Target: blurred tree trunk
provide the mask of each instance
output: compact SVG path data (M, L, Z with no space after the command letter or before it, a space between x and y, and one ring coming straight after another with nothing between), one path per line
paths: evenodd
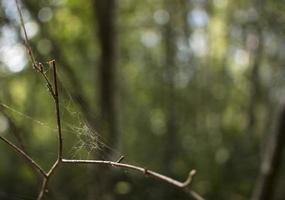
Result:
M283 106L278 117L276 121L276 127L269 139L261 166L260 172L256 184L255 188L253 193L252 200L268 200L273 199L274 190L277 177L278 173L279 173L285 144L285 106Z
M255 37L255 41L249 38L248 44L246 45L252 57L252 65L251 70L249 76L251 82L249 86L250 97L249 101L248 110L248 119L247 128L248 134L251 138L257 131L257 117L256 113L257 107L261 100L262 91L262 87L260 77L260 69L262 62L263 55L264 49L264 41L262 33L263 31L263 26L262 22L266 17L266 12L264 12L264 8L265 4L264 0L254 0L253 5L256 9L259 15L260 15L260 19L255 19L256 21L251 24L249 24L249 28L252 29L251 32Z
M116 91L116 86L115 84L116 78L116 27L115 23L116 17L116 4L115 0L93 0L93 8L96 15L96 20L93 21L96 23L100 49L101 51L99 69L98 76L99 74L99 92L101 115L101 130L104 134L104 136L113 148L117 145L118 141L117 119L116 106L116 99L115 95Z
M181 19L179 19L183 21L183 30L185 42L185 43L190 49L189 39L191 35L192 30L191 29L188 23L189 23L188 20L188 15L191 8L191 6L190 2L182 0L180 0L178 6L180 7L177 9L181 10L180 16L181 14Z
M165 8L169 15L169 21L165 24L164 31L165 59L165 89L166 87L165 94L165 99L166 107L165 105L166 113L166 127L165 148L164 157L163 161L167 167L166 170L171 172L171 165L177 156L178 149L177 132L178 134L177 127L176 104L175 78L176 70L176 64L175 60L176 56L176 39L174 27L175 19L174 13L175 9L175 2L167 0L165 2Z
M116 104L116 87L115 83L116 79L116 51L117 47L116 42L117 42L116 35L116 0L92 0L93 11L95 15L94 26L96 28L95 32L98 39L100 52L98 72L98 79L99 81L97 89L99 90L100 121L99 128L99 133L105 138L109 145L113 148L117 147L118 141L117 119ZM94 178L93 182L89 191L89 199L98 199L102 200L107 199L109 200L114 198L112 194L108 191L112 190L112 183L113 185L112 177L108 171L109 169L105 167L98 167L97 169L91 170L92 174L90 178ZM102 159L112 159L112 152L107 148L102 152L98 151L96 156ZM107 155L107 158L102 154Z
M250 74L250 82L251 80L250 87L250 96L248 108L248 119L247 130L251 136L256 132L256 110L258 103L260 99L261 84L260 81L260 67L262 59L263 51L263 45L262 30L259 24L258 23L254 25L255 33L254 32L256 39L257 44L254 44L254 41L248 43L253 43L249 48L253 57L253 61L252 68Z

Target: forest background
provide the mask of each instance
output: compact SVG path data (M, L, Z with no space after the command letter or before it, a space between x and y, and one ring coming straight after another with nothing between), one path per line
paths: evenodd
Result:
M64 156L68 158L117 160L123 154L126 162L136 164L157 171L179 180L185 179L190 169L196 169L197 173L190 187L206 199L219 200L261 200L265 199L284 200L285 171L283 149L285 140L284 136L285 70L284 66L285 58L285 1L240 0L236 1L224 0L149 0L141 1L119 0L24 0L20 2L29 42L38 60L45 63L55 58L58 68L61 113L64 143ZM27 152L46 169L56 157L56 125L53 101L39 76L35 74L24 45L24 36L14 0L0 0L0 136L8 138ZM62 167L57 176L52 178L47 199L135 199L189 199L188 195L168 185L125 170L95 166ZM5 143L0 143L0 199L35 199L41 184L31 169Z

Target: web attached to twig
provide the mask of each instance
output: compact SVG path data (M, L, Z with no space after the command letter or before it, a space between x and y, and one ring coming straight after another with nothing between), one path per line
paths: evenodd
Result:
M72 110L72 105L73 100L70 100L60 105L63 109L63 114L71 116L73 123L67 121L63 120L62 124L64 128L63 129L63 133L71 135L76 138L75 143L69 152L67 152L68 156L75 158L82 158L86 151L87 157L94 157L94 155L100 153L101 156L105 157L105 151L110 151L117 156L120 155L118 151L105 143L103 138L98 132L94 130L84 121L81 112ZM14 108L11 106L0 102L0 106L8 112L12 113L30 122L30 123L38 125L55 133L57 130L55 126L39 120ZM85 160L87 158L84 156ZM78 123L74 123L75 121Z
M62 90L61 92L63 100L61 104L63 119L69 118L70 122L63 120L62 124L64 128L63 130L68 134L73 134L76 138L76 142L68 153L73 159L77 157L87 159L81 154L87 153L87 158L92 157L97 154L100 154L101 158L108 158L109 154L105 152L111 152L112 155L118 157L121 155L119 151L113 147L108 145L104 137L88 124L84 118L82 113L76 108L76 104L71 94L62 81L61 86ZM59 72L59 79L63 80L61 76Z
M82 116L84 115L76 109L76 104L71 94L67 89L62 81L61 81L60 85L63 91L60 92L61 96L60 98L61 100L60 105L62 118L63 134L65 138L65 134L73 134L76 139L75 143L71 149L73 149L68 153L73 157L80 156L83 151L87 152L87 156L97 154L99 151L101 159L108 155L104 155L106 151L110 152L116 156L119 155L118 151L108 145L104 142L104 138L95 130L89 126ZM16 0L15 0L20 17L20 23L24 33L24 43L30 58L32 64L36 71L40 70L44 76L45 79L47 79L51 70L49 64L42 63L38 62L38 61L29 42L26 29L25 28L22 14L20 6L21 4ZM32 117L20 112L15 109L10 107L10 110L12 110L23 117L32 121L33 122L50 129L54 131L57 128L50 128L51 126L37 120ZM58 74L60 80L64 80L61 77L60 72ZM51 86L47 85L49 90L51 90Z

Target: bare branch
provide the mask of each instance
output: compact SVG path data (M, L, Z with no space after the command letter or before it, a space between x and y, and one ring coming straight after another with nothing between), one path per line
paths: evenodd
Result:
M57 75L55 61L53 60L48 63L52 66L53 70L53 73L54 87L53 89L52 84L43 69L43 64L39 62L36 60L29 42L21 10L19 4L18 0L15 0L20 19L20 22L24 32L24 37L25 45L30 57L34 69L41 74L45 81L48 89L55 102L56 116L58 132L58 155L57 159L49 170L47 174L43 171L42 171L45 178L44 179L38 197L38 199L42 199L47 189L49 180L52 175L61 162L62 156L62 151L63 147L61 125L60 113L59 102L58 88L57 79ZM35 166L39 169L41 169L41 167L35 162L33 162ZM18 148L15 148L17 151L25 153L20 149ZM27 157L29 161L29 156L26 154L22 154L26 157ZM34 160L30 159L30 163ZM16 145L10 144L14 147Z
M34 67L36 67L36 62L31 46L30 47L28 40L29 42L26 29L24 25L24 22L22 13L20 8L20 4L19 4L18 0L15 0L16 6L19 14L20 20L21 25L23 29L24 35L25 46L31 59L31 63L32 62Z
M79 164L95 164L108 165L123 168L141 172L145 175L155 178L179 188L184 188L190 185L192 180L192 177L195 175L196 171L197 170L192 170L189 174L188 178L183 182L178 181L169 177L148 169L141 167L133 165L117 162L101 160L78 160L62 159L63 164L64 163Z
M206 200L204 198L194 191L191 190L188 192L192 197L193 198L196 200Z
M18 145L19 143L19 148L23 150L25 153L26 151L26 149L20 128L20 126L19 128L15 122L14 124L14 122L9 115L5 110L6 109L1 109L3 108L1 107L6 108L3 104L0 103L0 112L5 116L8 121L9 125L11 129L11 131L17 141Z
M54 173L57 167L61 164L63 151L63 141L62 137L61 120L60 114L59 99L58 87L57 80L57 76L55 60L53 60L48 63L51 65L52 65L53 71L53 76L54 86L54 90L52 87L49 81L49 79L46 79L46 81L49 86L51 94L52 95L55 102L56 116L58 132L58 155L57 159L52 166L47 174L46 178L43 181L42 185L38 198L39 200L42 199L47 189L49 180L52 176ZM40 70L40 74L44 74L43 70Z
M37 200L42 200L46 192L47 194L48 190L46 189L48 184L48 178L44 178L42 183L40 192L37 198Z
M56 109L57 129L58 127L58 161L61 161L62 157L63 141L62 137L61 122L60 114L59 99L58 89L57 78L57 74L55 60L52 60L50 63L52 64L53 70L54 89L54 97Z
M54 163L50 169L47 174L47 178L51 178L49 177L54 173L56 168L58 167L61 162L61 161L57 159Z
M196 200L205 200L200 195L195 192L191 190L185 190L187 186L191 184L193 177L196 173L196 170L191 170L187 178L184 182L181 182L169 177L151 170L149 170L145 168L133 165L128 164L120 163L122 161L123 157L121 157L118 161L114 162L113 161L97 160L78 160L62 159L63 164L64 163L75 164L93 164L104 165L108 165L116 167L128 169L141 172L142 173L147 176L149 176L157 179L163 182L165 182L169 184L185 191L190 194L190 196Z
M45 177L47 176L45 172L42 168L42 167L38 165L36 161L35 161L28 155L22 150L11 142L5 138L1 136L0 135L0 139L10 146L10 147L25 159L35 170Z

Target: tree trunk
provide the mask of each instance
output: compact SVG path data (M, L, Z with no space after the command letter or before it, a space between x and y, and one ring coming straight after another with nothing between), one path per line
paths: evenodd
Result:
M116 87L115 83L116 79L116 27L115 22L116 4L115 0L93 0L93 8L96 15L96 23L100 49L101 51L99 69L99 88L101 116L101 130L104 134L104 136L108 142L113 147L117 146L118 138L117 122L116 107L116 99L115 95Z
M250 74L250 78L251 82L250 87L250 95L248 113L248 120L247 129L251 137L254 134L256 130L256 108L260 98L260 92L261 88L260 83L260 69L261 61L263 53L263 44L262 31L260 26L258 23L255 25L256 33L256 38L259 44L255 47L249 47L252 52L253 58L253 63L252 68Z
M118 141L117 119L116 104L116 58L116 22L115 24L116 16L116 0L92 0L93 12L95 13L94 28L97 28L95 33L98 38L100 52L98 72L98 78L99 102L100 109L99 132L112 148L116 148ZM109 199L107 200L114 199L113 195L109 192L112 188L114 183L112 175L109 173L109 169L105 167L99 167L95 169L92 169L90 178L92 183L89 189L89 199L98 199L102 200ZM96 156L100 159L112 159L112 150L106 148L102 151L98 151ZM104 158L103 154L108 156Z
M260 172L256 184L256 186L253 193L252 200L268 200L273 199L273 194L278 173L280 169L285 143L285 107L284 105L278 117L276 129L270 137L267 146L261 166Z
M170 165L177 156L176 152L178 151L177 130L176 101L175 80L176 64L175 60L176 54L176 45L175 40L176 42L175 32L173 28L174 27L174 10L176 10L172 7L176 5L170 1L166 0L165 5L166 9L169 14L169 21L165 24L164 31L165 56L165 82L164 80L165 87L166 107L165 105L166 119L166 124L167 124L166 128L165 146L164 159L163 161L167 167L167 171L171 171L171 167Z

